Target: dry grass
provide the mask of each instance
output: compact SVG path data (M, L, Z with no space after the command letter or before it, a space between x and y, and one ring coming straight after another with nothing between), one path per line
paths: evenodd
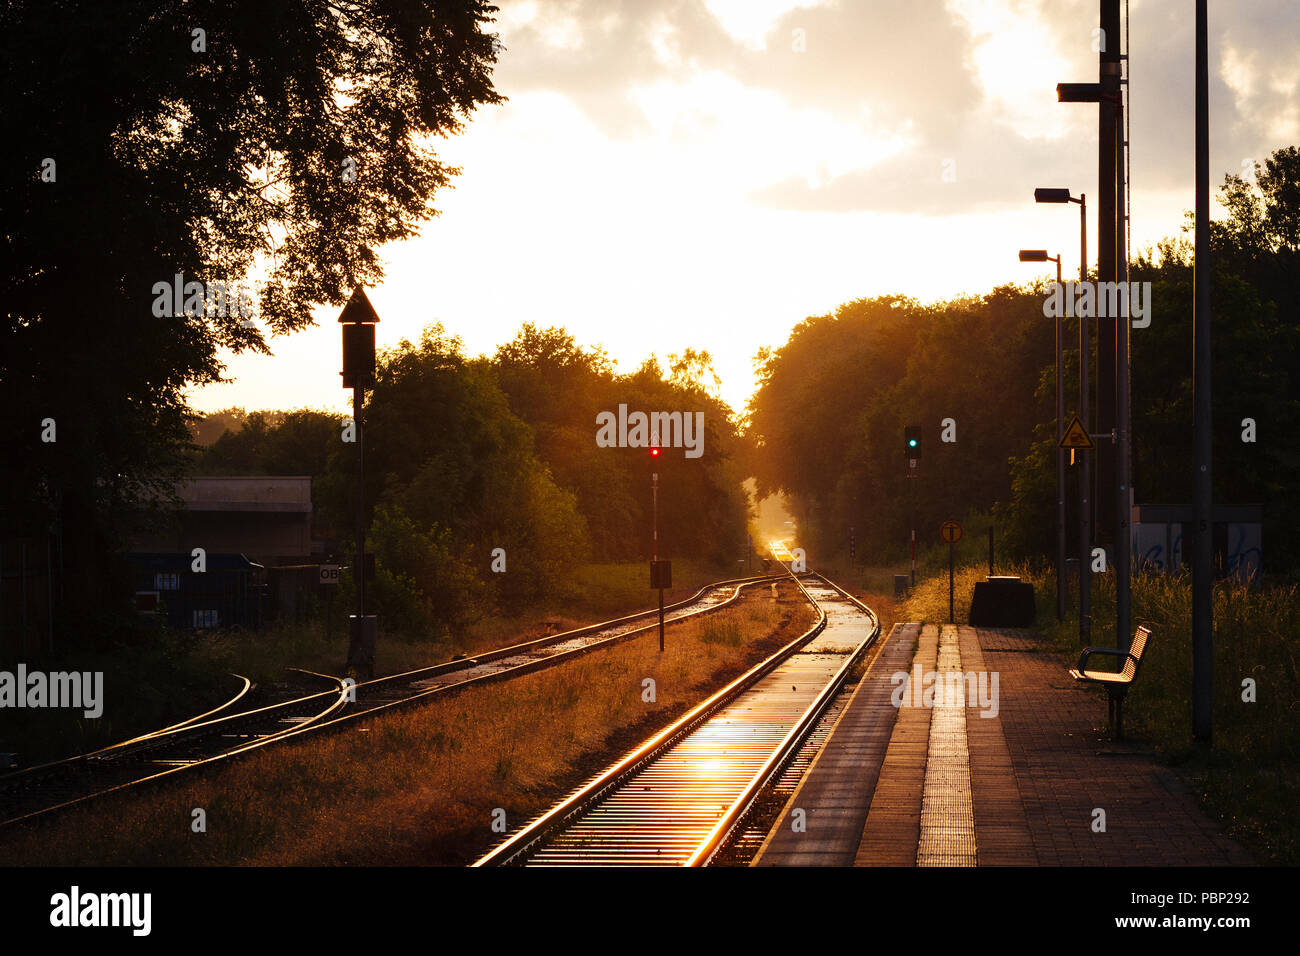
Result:
M58 709L28 709L7 717L0 729L0 751L15 751L26 766L111 744L198 714L228 699L238 685L227 675L234 671L262 684L281 680L286 666L343 675L348 648L347 609L336 601L328 630L325 619L280 622L258 631L227 630L201 633L143 632L126 644L110 643L101 648L66 649L58 660L26 659L28 666L105 672L105 714L97 720L83 720L78 712ZM491 615L447 637L390 629L381 616L376 667L379 674L398 673L449 660L459 653L472 654L648 609L654 605L655 594L647 586L649 573L644 562L574 567L569 594L561 606L535 609L516 617ZM674 570L678 587L665 593L667 603L684 599L706 583L736 574L734 570L679 560ZM17 661L0 662L9 669Z
M946 566L940 573L918 574L917 584L903 603L903 608L908 620L932 623L946 623L949 619L949 578ZM967 624L975 584L986 580L988 573L987 564L973 564L955 567L953 594L954 623ZM1045 611L1051 611L1054 618L1053 591L1043 586L1043 580L1033 576L1024 568L999 569L999 574L1015 574L1035 584L1036 609L1039 613L1039 621L1045 623Z
M623 644L502 684L471 688L415 710L374 719L343 733L273 748L151 793L103 799L26 831L0 832L0 858L17 865L211 865L464 864L499 838L490 828L493 810L503 808L513 829L750 665L808 628L816 615L793 587L785 584L776 602L764 587L727 610L668 626L666 653L659 654L657 633L651 632ZM191 811L198 806L207 810L207 833L191 832ZM642 701L642 680L656 680L656 702Z
M643 563L584 565L574 569L570 596L557 607L532 609L519 616L488 615L441 638L387 628L381 615L376 668L378 674L398 673L448 660L458 653L472 654L651 609L658 596L647 587L648 571ZM278 624L258 632L222 632L202 642L201 655L210 665L244 674L255 680L269 681L277 679L285 666L294 666L327 673L344 674L348 645L347 612L336 607L329 633L323 619ZM675 588L665 591L665 604L686 599L704 585L735 572L678 561Z
M532 639L651 609L657 604L657 592L648 589L648 568L645 562L585 565L574 569L567 597L554 607L531 611L517 618L495 616L482 619L452 637L444 650L470 654ZM737 576L737 572L728 568L712 567L688 561L675 561L674 566L674 588L664 590L665 605L687 599L707 583ZM385 671L392 671L385 662Z

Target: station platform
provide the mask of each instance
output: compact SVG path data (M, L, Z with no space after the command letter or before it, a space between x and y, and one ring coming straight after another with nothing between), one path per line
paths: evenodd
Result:
M1113 743L1105 734L1105 698L1069 679L1067 662L1030 631L896 623L753 861L755 866L1211 866L1252 865L1252 857L1201 810L1188 787L1135 741Z

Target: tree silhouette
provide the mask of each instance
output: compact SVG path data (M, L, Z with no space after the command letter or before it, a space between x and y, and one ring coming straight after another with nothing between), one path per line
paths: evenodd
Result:
M8 146L0 157L0 229L7 263L0 284L5 314L0 379L4 439L4 533L38 535L56 513L62 523L71 586L92 606L103 598L103 560L113 541L111 520L150 478L176 471L188 437L183 387L221 380L218 348L266 350L262 331L287 332L309 325L313 304L340 304L353 287L383 275L375 247L410 235L435 212L430 199L458 170L442 165L428 141L457 131L476 106L501 101L489 78L500 44L486 29L496 8L479 0L373 0L335 3L286 0L132 0L114 3L43 0L0 7L0 129ZM182 282L245 284L256 303L256 321L208 296L186 302L161 302L155 285ZM41 422L57 421L57 442L41 441Z

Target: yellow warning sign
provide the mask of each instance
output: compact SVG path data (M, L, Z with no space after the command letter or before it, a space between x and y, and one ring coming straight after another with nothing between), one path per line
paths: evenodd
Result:
M1095 447L1094 443L1079 418L1075 416L1068 425L1059 443L1059 447L1073 449L1091 449Z

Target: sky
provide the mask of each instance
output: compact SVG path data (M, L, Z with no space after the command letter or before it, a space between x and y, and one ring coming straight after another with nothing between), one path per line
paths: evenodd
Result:
M781 346L798 323L856 298L899 293L927 302L1047 275L1041 266L1017 262L1022 246L1061 252L1066 273L1078 270L1078 206L1034 205L1035 186L1066 187L1096 197L1097 117L1095 105L1057 103L1056 83L1097 81L1098 2L1086 0L501 0L495 26L504 47L493 80L508 102L475 111L462 134L436 142L439 159L463 170L433 201L439 212L415 238L381 248L386 279L367 292L379 315L378 345L389 348L438 321L473 354L491 354L526 322L566 328L582 345L604 347L623 373L688 347L710 351L726 402L741 411L756 385L752 356L763 346ZM1130 0L1132 232L1135 251L1178 233L1193 202L1193 0ZM1211 186L1300 139L1300 6L1295 0L1236 0L1210 6ZM191 389L190 402L198 410L313 407L346 412L351 392L341 388L338 306L315 309L316 327L268 340L274 356L223 355L231 383ZM1095 219L1087 243L1095 264Z

